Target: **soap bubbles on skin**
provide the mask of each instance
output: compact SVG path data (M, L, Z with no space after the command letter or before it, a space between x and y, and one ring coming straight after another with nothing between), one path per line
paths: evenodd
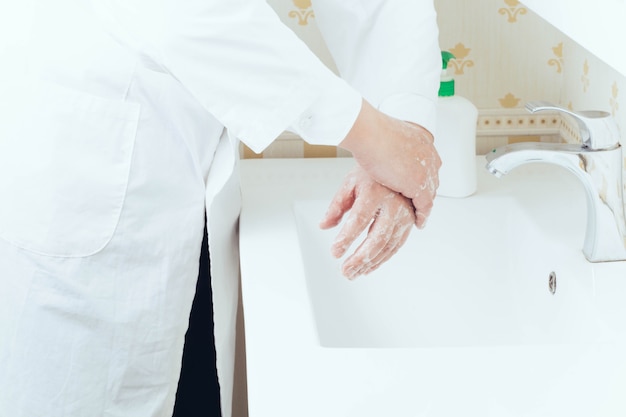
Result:
M434 139L430 132L416 124L392 118L388 118L385 123L389 128L389 132L385 134L385 140L376 141L376 151L369 150L361 152L357 149L353 149L353 155L356 160L373 179L411 199L417 213L423 213L415 219L417 228L423 228L425 220L428 216L432 207L432 201L435 197L438 186L438 172L441 165L441 160L434 145Z
M366 275L377 269L394 255L404 244L408 238L414 221L412 214L412 210L407 208L406 210L398 210L393 221L397 226L392 232L388 228L383 232L384 236L380 236L386 239L387 250L381 250L373 258L363 262L363 267L357 271L357 275Z
M374 181L362 168L357 167L347 175L342 186L332 200L326 215L320 224L321 228L326 229L337 226L345 214L347 216L331 248L332 255L338 258L344 255L362 234L366 232L365 237L350 256L345 259L342 266L342 273L349 279L372 272L394 255L406 241L411 230L411 226L416 223L415 214L411 200Z
M413 223L419 228L423 228L430 213L439 183L438 176L441 160L433 144L433 136L420 125L389 118L387 123L399 135L399 140L378 142L384 148L380 152L353 154L359 166L347 175L342 186L333 199L326 215L320 224L321 228L326 229L337 226L347 212L347 218L331 248L332 255L338 258L344 255L361 234L365 232L365 237L350 256L345 259L342 268L343 274L350 278L373 271L394 255L408 237ZM397 210L404 210L405 214L397 218ZM386 155L385 159L380 159L381 155Z

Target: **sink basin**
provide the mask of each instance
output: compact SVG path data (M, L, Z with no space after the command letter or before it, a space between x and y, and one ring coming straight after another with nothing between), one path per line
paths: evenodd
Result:
M340 262L329 257L329 249L337 231L320 231L318 224L328 206L329 201L296 201L294 210L309 296L321 345L327 347L445 347L598 342L612 340L615 336L594 308L594 274L579 250L584 231L585 203L577 184L566 175L559 182L559 188L544 186L538 194L520 193L514 198L510 193L486 193L462 200L438 198L427 227L422 231L415 230L399 253L377 271L354 281L348 281L340 275ZM556 278L556 292L550 290L549 277ZM562 200L573 204L562 214Z
M377 271L350 282L340 274L341 260L330 257L330 246L339 228L323 232L317 226L343 176L355 164L351 159L242 161L243 208L240 225L241 262L249 411L251 417L375 417L384 416L417 417L624 417L626 411L626 262L587 263L581 251L585 231L586 211L583 189L572 175L559 167L537 164L521 167L499 180L485 172L483 157L477 160L478 193L465 199L437 198L425 230L413 230L404 247Z

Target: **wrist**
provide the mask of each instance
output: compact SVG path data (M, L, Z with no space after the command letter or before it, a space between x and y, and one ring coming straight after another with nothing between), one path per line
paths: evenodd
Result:
M376 139L384 128L384 115L377 110L363 99L360 111L353 125L346 136L339 144L339 146L349 151L358 159L358 156L367 149L375 145Z

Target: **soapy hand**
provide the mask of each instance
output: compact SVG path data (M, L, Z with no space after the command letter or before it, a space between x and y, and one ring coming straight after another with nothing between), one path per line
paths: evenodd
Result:
M324 218L319 225L324 230L339 224L344 214L348 213L346 220L335 240L331 248L332 255L338 258L344 255L348 249L363 231L368 228L366 237L342 265L342 272L347 278L352 279L375 270L397 252L407 239L411 229L416 220L411 200L373 180L361 167L356 167L346 177L341 188L334 197Z
M361 112L352 128L340 146L351 151L355 159L374 180L412 200L415 211L417 227L423 228L431 210L438 185L438 171L442 163L434 146L433 135L421 126L389 117L375 109L364 100Z

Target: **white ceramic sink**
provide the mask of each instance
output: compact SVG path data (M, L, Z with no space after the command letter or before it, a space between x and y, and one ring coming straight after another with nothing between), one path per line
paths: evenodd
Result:
M614 336L594 307L594 286L592 268L580 253L581 238L584 228L584 200L579 200L577 185L563 181L567 185L557 195L577 204L563 213L560 206L566 207L547 195L520 195L519 200L505 193L485 194L462 200L440 198L426 229L414 232L400 252L378 271L351 283L341 276L338 262L327 255L336 231L324 232L317 226L328 205L328 201L297 201L294 208L307 286L321 345L328 347L433 347L576 343L588 343L609 340ZM556 276L556 293L550 292L550 275ZM529 212L542 196L544 208Z
M500 180L485 172L483 158L478 158L479 189L475 195L464 199L438 198L425 230L414 230L404 247L388 263L370 275L349 282L340 273L341 260L332 259L329 248L337 230L322 231L317 226L344 173L354 164L349 160L283 161L243 161L244 204L241 223L242 283L246 330L250 417L332 416L535 417L626 417L626 262L590 264L581 253L586 217L583 189L572 175L558 167L536 164L519 168ZM556 291L552 293L549 283L550 273L556 275Z

